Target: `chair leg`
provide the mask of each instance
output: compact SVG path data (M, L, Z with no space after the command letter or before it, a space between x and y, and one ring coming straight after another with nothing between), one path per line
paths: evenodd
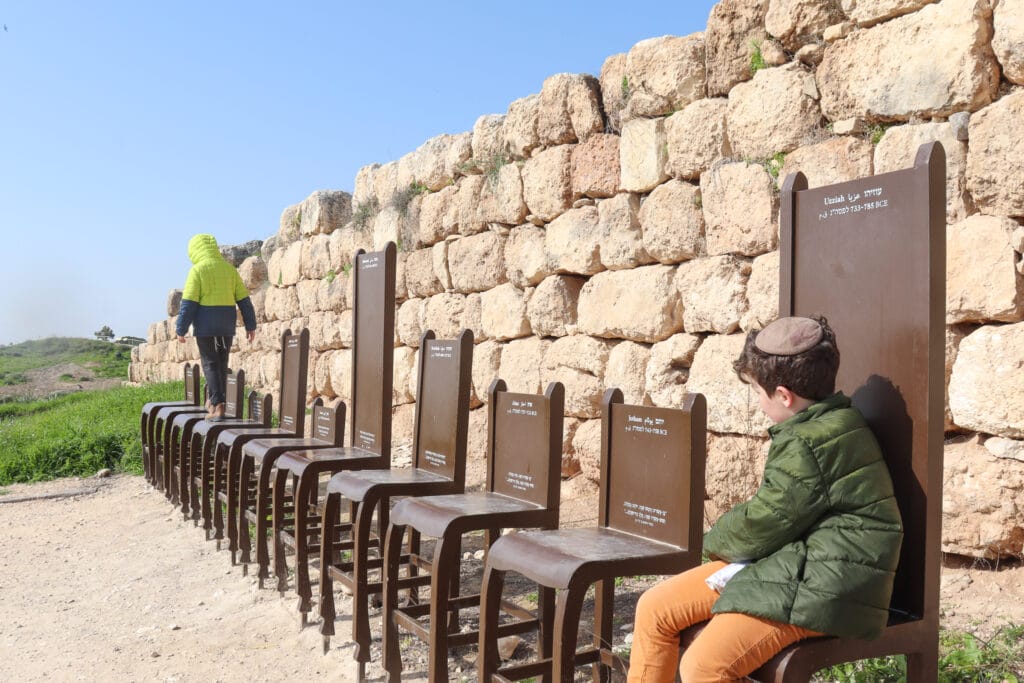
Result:
M334 493L329 493L325 498L321 521L320 573L318 611L320 619L320 632L323 637L323 646L325 655L329 649L331 636L334 635L335 605L333 589L333 579L329 573L334 561L333 543L336 532L335 522L340 516L340 507L341 495Z
M445 683L448 679L448 636L451 631L451 621L447 622L449 628L444 628L446 615L450 620L454 613L456 629L458 612L451 607L450 599L457 596L461 557L461 533L446 534L436 541L431 570L429 667L428 680L432 683ZM453 586L456 592L451 592Z
M214 467L214 487L210 497L210 501L213 507L214 538L217 542L217 549L220 550L220 541L224 539L225 533L225 514L218 496L223 492L226 496L229 489L230 473L227 469L227 453L219 444L215 446Z
M556 599L556 590L552 588L538 584L538 608L537 615L540 626L540 631L538 636L539 654L542 660L551 658L553 654L554 619ZM552 675L551 669L549 667L541 676L542 683L550 683Z
M559 683L572 683L575 669L575 655L581 609L585 598L587 585L571 581L569 587L559 592L556 599L554 623L554 639L552 665L552 679Z
M595 607L593 644L595 648L611 651L613 607L614 603L614 581L603 580L597 582L595 586ZM608 683L610 676L610 669L598 661L592 665L592 683Z
M182 436L178 449L179 476L178 485L178 492L181 511L185 520L189 519L190 515L190 499L188 483L190 479L191 468L189 447L191 438L190 434Z
M287 587L287 568L283 538L285 530L284 510L285 490L289 472L285 470L277 470L272 489L272 508L271 515L273 524L272 533L274 549L273 555L274 563L274 573L277 580L277 590L283 594ZM261 571L259 582L262 589L263 579Z
M352 570L353 582L352 607L352 638L356 645L354 657L358 662L370 662L370 648L371 636L369 622L368 568L370 531L374 510L378 501L368 496L358 504L355 520L352 527L353 544L352 557L353 566ZM381 502L386 505L386 498ZM383 543L383 534L380 539Z
M232 565L236 564L236 555L238 548L238 526L237 522L238 512L238 502L239 488L243 485L239 469L244 459L238 451L239 447L235 444L229 451L227 462L227 475L226 486L227 508L225 519L228 547L232 557Z
M455 557L455 570L450 572L449 581L449 600L458 598L460 594L460 575L459 564L461 560L461 554L462 540L461 535L454 535L447 538L447 543L451 544L455 548L447 547L446 552ZM452 634L459 632L459 609L450 603L447 615L447 633ZM437 571L437 561L434 562L435 571ZM448 571L449 567L447 564L443 571Z
M400 558L402 546L402 537L406 531L404 526L388 525L384 541L383 558L381 573L383 588L383 610L382 614L383 628L382 640L383 660L388 682L400 681L402 668L397 624L394 619L394 612L397 608L397 601ZM433 653L431 653L431 671L433 668Z
M500 664L498 652L497 632L505 572L493 568L489 563L485 565L481 588L480 622L478 646L478 683L490 683L492 675L497 672Z
M299 598L299 609L303 626L306 624L312 606L311 601L312 593L308 567L309 539L308 510L314 499L318 478L314 471L313 476L303 476L293 479L293 490L294 518L293 531L295 542L295 585ZM325 541L321 537L321 545Z
M409 533L408 544L409 552L408 577L419 576L419 569L414 562L414 559L419 559L421 547L421 535L419 531L413 527L409 527ZM408 604L419 604L419 588L413 585L408 592Z
M907 673L907 683L929 683L938 679L938 671L939 649L937 641L925 644L923 648L917 652L906 655Z
M248 575L248 564L251 560L251 540L247 515L247 511L251 503L249 493L250 484L253 479L254 463L252 458L240 453L239 458L238 479L235 500L236 508L234 516L229 515L229 524L232 520L236 526L235 545L231 550L240 552L243 575Z
M267 537L270 530L268 526L268 519L271 513L270 505L272 493L271 485L276 457L272 458L264 458L256 478L258 482L257 485L255 502L256 522L255 542L256 546L256 558L258 565L258 575L261 585L263 581L269 577L269 554Z

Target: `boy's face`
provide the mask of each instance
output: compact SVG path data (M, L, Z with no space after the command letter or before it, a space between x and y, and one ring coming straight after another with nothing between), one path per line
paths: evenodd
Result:
M768 394L757 382L750 382L757 394L759 399L759 408L776 424L789 418L794 414L791 408L786 402L780 391L777 388L772 394Z

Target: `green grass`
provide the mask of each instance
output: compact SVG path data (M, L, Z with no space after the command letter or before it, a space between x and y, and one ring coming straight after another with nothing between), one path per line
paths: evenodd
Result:
M761 41L754 40L756 41L751 41L751 51L749 67L751 75L755 74L761 70L767 68L767 65L763 57L761 46Z
M11 402L0 405L0 486L16 483L43 481L67 476L90 476L104 468L140 474L142 470L139 420L142 406L145 402L182 400L183 390L181 381L137 387L122 387L101 391L83 391L48 400Z
M127 369L130 361L131 347L95 340L80 338L52 337L45 339L28 341L0 348L0 385L24 383L26 371L63 363L72 363L91 368L98 377L109 378L127 377Z

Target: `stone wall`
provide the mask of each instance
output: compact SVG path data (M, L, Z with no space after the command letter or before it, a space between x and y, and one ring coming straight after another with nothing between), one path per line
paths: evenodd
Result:
M471 132L436 137L394 162L364 166L354 180L354 193L320 191L283 211L279 231L239 267L260 314L257 342L236 347L234 360L263 391L277 383L276 347L282 329L310 327L312 339L310 398L345 399L350 385L351 295L349 272L352 252L394 240L400 247L394 393L396 438L411 438L415 348L424 329L449 337L465 326L475 333L472 457L483 458L485 421L481 400L492 377L502 376L513 390L539 392L553 379L566 384L565 475L598 478L599 400L606 386L620 386L629 401L676 406L685 390L705 393L709 404L708 522L756 489L766 448L766 419L757 412L755 396L735 379L730 367L747 331L773 318L777 308L779 184L786 174L802 170L812 187L909 166L919 145L935 139L943 143L948 159L947 429L944 550L974 556L1021 555L1024 536L1024 122L1024 0L723 0L712 10L705 33L648 39L606 60L599 77L560 73L545 80L539 92L513 101L504 114L481 116ZM134 351L131 378L139 382L178 378L182 361L196 357L194 344L176 344L172 318L150 326L148 342Z

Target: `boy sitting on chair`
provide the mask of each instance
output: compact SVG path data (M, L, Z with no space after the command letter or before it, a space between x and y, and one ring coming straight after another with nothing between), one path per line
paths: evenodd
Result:
M902 526L890 476L877 441L851 400L834 388L840 358L834 334L824 317L778 319L759 332L751 332L733 369L758 393L760 408L775 424L768 429L772 440L760 487L753 497L722 515L704 538L704 548L713 561L659 583L644 593L637 606L628 681L632 682L673 681L676 670L680 631L694 624L709 621L678 663L682 683L741 680L793 642L814 636L827 635L870 639L879 636L887 623L888 609L902 538Z

